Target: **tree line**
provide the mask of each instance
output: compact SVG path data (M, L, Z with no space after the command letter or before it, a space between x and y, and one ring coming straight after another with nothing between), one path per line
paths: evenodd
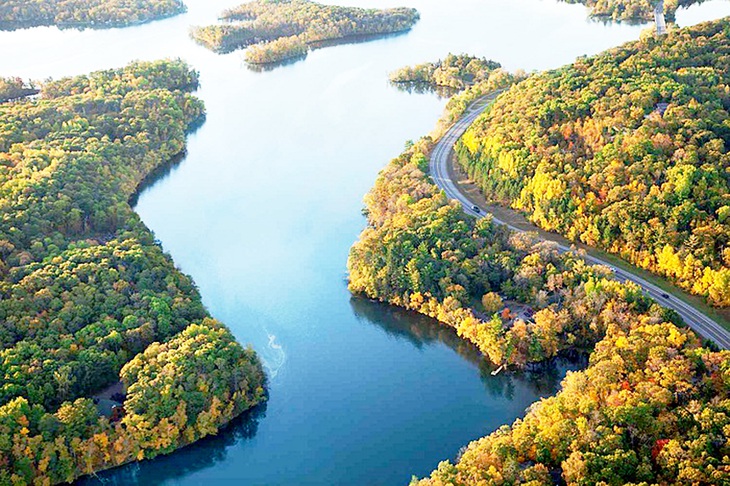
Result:
M718 352L702 347L693 333L657 319L644 318L627 320L615 319L591 355L589 367L584 371L568 373L557 396L542 400L531 406L524 418L470 444L455 462L443 461L428 479L411 481L412 486L440 486L525 484L534 486L558 484L579 485L633 485L662 484L673 485L728 484L730 478L727 463L730 447L728 443L730 378L727 365L730 355L727 351Z
M413 8L370 9L325 5L305 0L282 0L274 2L263 0L256 0L225 11L221 17L223 24L191 28L191 35L198 43L217 52L224 53L247 47L245 55L247 62L254 64L272 63L306 55L312 45L323 42L359 36L368 36L407 31L419 20L419 13Z
M590 58L580 58L572 65L532 76L507 91L480 117L457 144L458 161L491 201L510 206L525 213L532 222L545 229L616 254L638 266L667 277L685 290L705 297L711 304L722 307L730 304L730 158L727 151L730 133L727 122L730 105L726 87L730 81L730 21L720 20L673 32L661 38L648 37Z
M0 30L11 30L30 27L55 25L61 28L99 28L120 27L142 23L179 14L186 11L186 7L182 0L6 0L0 3Z
M186 133L205 118L204 104L189 93L198 87L198 74L180 60L133 63L127 67L43 83L39 99L0 103L0 324L0 484L57 484L119 464L162 455L213 433L238 414L264 399L264 373L255 352L241 347L222 324L210 319L192 279L181 273L128 204L146 176L184 151ZM126 414L118 422L100 414L92 399L95 392L122 381Z

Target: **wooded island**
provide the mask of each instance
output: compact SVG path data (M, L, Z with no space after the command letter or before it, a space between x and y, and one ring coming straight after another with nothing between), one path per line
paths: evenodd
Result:
M275 1L257 0L226 11L222 15L223 24L204 27L193 27L190 35L200 44L217 52L224 53L246 47L246 61L252 64L263 64L274 63L306 55L311 47L318 43L367 36L372 36L407 31L419 20L419 13L412 8L370 9L325 5L305 0L281 0Z
M0 30L12 30L23 28L54 25L63 28L101 28L122 27L151 21L176 15L186 11L186 7L182 0L4 0L0 5Z

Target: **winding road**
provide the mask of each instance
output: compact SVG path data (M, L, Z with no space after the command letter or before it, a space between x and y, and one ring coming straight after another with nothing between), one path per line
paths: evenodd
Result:
M451 126L439 140L432 153L430 163L430 171L433 180L446 194L449 198L454 199L461 203L466 213L475 217L484 217L487 212L484 208L474 209L475 205L462 190L459 185L450 178L448 167L454 145L470 126L496 98L502 92L494 92L476 101L455 124ZM670 296L657 286L640 277L589 254L583 257L590 263L603 265L612 269L618 280L634 282L642 288L643 292L664 306L677 312L692 329L700 335L715 342L721 349L730 349L730 332L692 306L674 296ZM521 232L523 230L497 218L493 215L493 222L506 226L515 231ZM573 251L569 247L559 242L555 241L560 251Z

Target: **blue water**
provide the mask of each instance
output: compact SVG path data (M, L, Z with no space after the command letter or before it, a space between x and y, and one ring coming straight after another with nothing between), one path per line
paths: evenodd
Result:
M140 195L137 210L183 271L193 276L212 315L226 323L242 343L251 343L264 359L270 379L270 401L213 438L166 457L105 473L86 483L211 485L227 481L256 485L315 484L375 485L408 483L412 474L426 475L443 459L455 457L462 446L521 416L534 400L554 393L566 366L541 375L500 375L494 378L475 350L430 320L351 296L347 290L345 264L349 248L364 226L362 198L386 163L401 151L405 142L430 132L446 102L431 94L406 94L387 85L387 73L403 65L437 59L451 52L468 52L495 59L510 69L536 70L554 67L638 37L642 26L608 25L587 21L583 7L549 0L445 0L399 1L349 0L338 3L369 6L416 6L423 18L411 33L370 42L332 47L312 52L306 60L260 74L246 69L240 51L220 57L192 43L187 35L189 25L212 23L219 12L236 1L188 0L187 15L128 29L74 31L40 28L0 34L0 74L41 79L124 65L134 59L182 57L201 72L202 85L198 95L206 102L208 121L189 138L187 158ZM715 0L679 13L680 25L730 14L730 2Z

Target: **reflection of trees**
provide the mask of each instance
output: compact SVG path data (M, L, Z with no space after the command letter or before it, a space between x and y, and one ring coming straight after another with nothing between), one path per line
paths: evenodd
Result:
M609 16L603 15L594 15L588 17L588 22L599 24L605 26L609 26L613 24L620 24L634 26L646 25L652 21L649 19L637 18L615 19Z
M250 70L254 72L268 72L273 70L277 68L293 64L305 59L308 56L305 54L301 56L292 57L281 61L260 64L246 63L246 67Z
M435 94L441 98L450 98L460 91L456 89L447 87L434 85L429 83L421 82L409 82L405 83L401 82L397 83L391 82L391 85L397 88L398 90L412 94L424 94L431 93Z
M267 403L263 402L232 421L216 435L207 437L168 456L161 456L151 461L130 464L116 469L101 473L93 477L80 480L77 484L83 486L89 486L101 483L107 485L158 485L210 467L227 459L227 448L243 440L250 440L256 435L259 423L266 415Z
M159 181L165 178L176 168L183 162L187 155L187 150L182 151L171 159L165 163L160 165L146 175L130 198L128 202L130 206L135 207L142 192L151 187ZM198 131L205 121L204 116L191 125L187 133L188 137Z
M485 359L474 345L458 336L453 329L439 323L435 320L410 311L357 296L351 296L350 303L357 318L379 327L390 335L406 340L419 349L438 343L443 343L465 359L478 367L481 380L490 396L502 396L512 399L517 381L526 385L532 393L543 396L552 395L558 390L560 383L567 371L582 368L587 365L584 358L577 356L565 357L547 361L527 371L504 371L495 376L491 374L496 368Z
M338 39L333 39L322 41L313 42L309 44L310 49L312 50L341 45L357 44L400 36L407 34L407 30L406 32L399 32L383 34L374 34L350 36ZM302 60L306 59L307 54L290 58L280 61L260 64L246 63L246 67L250 70L256 72L266 72L271 71L277 68L297 63ZM453 92L449 95L443 97L449 97L454 94Z
M135 207L142 192L151 187L159 181L165 178L176 168L180 165L187 155L187 151L185 150L165 163L160 165L146 175L130 198L128 202L130 206Z
M353 35L336 39L331 39L314 42L309 44L312 49L316 49L340 45L351 44L358 44L378 40L402 36L408 34L409 31L400 31L396 32L379 34L369 34Z

